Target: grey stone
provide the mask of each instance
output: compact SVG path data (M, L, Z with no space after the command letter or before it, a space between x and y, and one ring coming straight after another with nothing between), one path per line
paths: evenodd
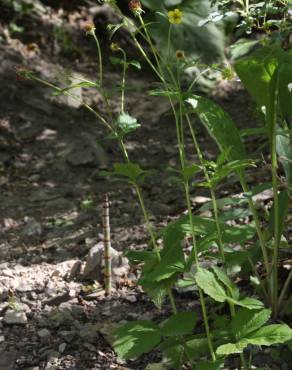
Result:
M62 330L63 331L59 331L58 334L60 337L68 343L72 342L72 341L74 338L76 334L74 331L70 331Z
M96 280L102 282L104 278L103 274L104 260L104 243L100 242L92 247L89 252L87 258L84 270L82 277L85 279L89 279ZM111 263L113 269L121 266L122 259L121 254L111 247L110 249L111 257Z
M8 352L0 350L0 370L13 370L16 368L15 364L17 352Z
M82 263L80 260L77 260L73 265L72 267L68 278L70 279L68 280L73 280L78 277L81 271Z
M6 311L3 321L8 325L18 324L19 325L25 325L27 322L27 317L25 313L26 312L14 310L7 310L9 311Z
M58 350L61 354L62 353L65 351L67 344L65 343L61 343L58 348Z
M76 292L72 290L71 290L64 293L53 297L45 301L44 304L50 306L58 306L63 303L71 300L76 296Z
M37 333L42 343L47 343L49 340L51 336L51 332L47 329L46 328L39 330Z
M40 223L35 220L35 219L30 217L26 217L25 220L26 224L23 230L22 229L21 238L26 242L39 241L42 234L42 227Z
M100 168L107 168L108 161L107 156L104 150L101 145L97 143L93 136L88 133L82 133L80 138L74 142L69 150L68 154L66 156L66 161L70 164L74 166L92 165L96 165Z

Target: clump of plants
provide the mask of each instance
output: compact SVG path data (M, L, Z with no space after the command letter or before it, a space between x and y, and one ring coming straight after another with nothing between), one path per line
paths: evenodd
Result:
M113 345L118 355L126 359L137 357L156 348L161 350L168 366L179 370L185 364L190 368L200 370L221 370L229 356L238 356L243 369L249 369L253 366L252 347L270 346L292 341L292 329L281 320L289 313L292 300L291 291L292 269L285 274L284 280L279 278L280 262L288 246L287 221L292 182L291 149L291 131L288 121L292 114L292 54L278 42L265 37L256 51L236 61L233 68L255 101L263 123L262 128L250 129L248 134L262 135L269 149L265 160L269 163L271 182L251 185L247 183L247 170L262 166L262 159L251 159L247 151L241 134L229 114L213 101L196 93L195 88L198 76L186 86L184 78L187 69L199 63L197 59L188 56L188 50L173 50L172 36L185 23L185 14L179 6L180 1L164 2L157 14L168 27L166 47L161 51L149 32L150 25L144 21L144 10L139 0L129 1L129 7L135 19L126 18L120 11L114 0L108 1L120 15L121 23L109 26L110 39L121 26L127 29L135 45L152 70L157 82L157 88L149 93L167 98L173 114L173 128L176 133L180 167L171 169L171 177L179 184L185 200L187 213L157 232L152 224L143 198L143 183L152 173L131 160L125 144L130 134L141 127L139 122L126 110L127 72L129 68L141 68L140 62L128 60L126 51L116 43L112 42L113 62L121 66L122 76L116 93L120 94L120 109L117 115L112 113L110 95L105 83L102 51L93 24L87 25L86 31L96 44L98 59L98 77L96 81L82 80L77 84L61 87L44 80L27 70L19 71L23 77L30 78L53 89L55 94L63 94L79 100L74 94L74 87L95 88L103 97L107 110L107 115L80 101L108 131L108 138L116 142L121 152L121 162L112 164L113 169L103 175L127 182L136 192L149 234L149 249L144 251L131 251L126 254L133 263L141 263L142 271L139 283L159 310L167 299L172 307L172 315L161 323L144 320L129 322L122 326L114 333L115 339ZM178 311L173 292L176 287L196 289L199 300L204 331L199 327L197 313L190 311ZM197 117L218 146L220 153L214 162L205 157L198 140L195 119ZM210 210L213 217L203 217L193 213L190 194L195 186L208 188L212 201L203 206L203 210ZM231 174L236 176L244 194L241 198L217 198L217 186ZM257 208L252 197L263 190L272 188L273 194L273 204L264 216ZM236 283L237 278L247 271L255 287L251 294L241 291ZM186 135L191 135L194 152L199 160L195 163L189 159L186 149ZM248 224L232 226L226 221L238 220L243 214L251 219ZM191 239L191 253L185 254L182 245L186 238ZM241 250L234 250L234 244L241 245ZM227 205L235 206L230 210L223 209ZM163 241L161 247L157 241L160 237Z

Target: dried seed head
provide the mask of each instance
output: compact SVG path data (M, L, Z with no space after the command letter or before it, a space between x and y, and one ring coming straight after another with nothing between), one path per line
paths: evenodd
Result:
M95 33L95 29L96 31L95 25L92 23L87 23L84 27L85 31L87 35L94 35Z
M181 60L185 59L185 55L183 50L177 50L176 53L176 59Z
M138 0L131 0L128 5L131 12L136 16L138 16L142 14L143 12L142 6L140 1Z

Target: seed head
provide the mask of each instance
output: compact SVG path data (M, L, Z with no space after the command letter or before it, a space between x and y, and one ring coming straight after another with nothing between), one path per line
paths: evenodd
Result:
M180 24L182 22L182 18L183 14L179 9L174 9L173 11L169 11L168 14L168 18L170 23L173 24Z
M185 54L183 50L177 50L175 56L176 54L176 58L177 60L181 60L185 59Z
M95 29L96 31L95 25L92 23L87 23L84 27L85 31L87 35L94 35L95 33Z
M120 48L118 44L113 42L112 42L110 46L110 48L112 52L116 52L120 50Z
M138 0L132 0L130 1L128 6L130 11L136 16L138 16L142 14L143 12L142 6L140 1Z

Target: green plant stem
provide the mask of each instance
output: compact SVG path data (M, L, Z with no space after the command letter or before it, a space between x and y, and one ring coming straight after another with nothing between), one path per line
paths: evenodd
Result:
M229 302L229 305L231 317L232 319L234 318L236 313L235 309L235 305L231 302ZM242 364L243 368L247 370L248 369L244 355L244 353L240 353L240 357Z
M291 269L281 291L278 302L278 311L279 311L281 306L286 293L290 285L292 278L292 269Z
M161 259L160 253L156 243L156 241L152 227L152 226L149 219L148 213L147 213L143 198L139 187L137 184L134 184L135 189L138 197L143 214L146 224L148 230L150 235L153 246L157 256L158 261L162 260Z
M99 41L97 37L96 36L95 32L92 33L94 39L96 43L98 53L99 69L99 83L101 89L103 86L103 63L101 49Z
M263 234L261 230L260 220L259 220L257 212L255 206L251 197L248 197L248 204L253 216L254 221L262 252L263 256L264 264L267 275L269 276L270 272L270 268L269 259L265 242ZM243 174L241 173L240 172L239 177L240 183L242 188L245 193L246 193L250 192Z
M123 68L122 81L122 85L121 102L121 111L124 112L125 98L125 93L126 77L127 63L127 59L126 54L123 49L120 48L121 53L122 51L123 59Z
M176 314L177 312L177 310L173 294L171 287L170 286L167 290L169 296L172 309L173 313Z
M277 169L277 165L276 142L276 134L274 134L272 140L271 150L272 168L272 182L274 201L274 247L272 265L272 284L273 288L272 297L272 309L275 317L277 316L278 306L278 259L280 242L279 223L279 205L278 190Z
M104 117L103 117L89 105L85 103L77 97L67 91L65 91L57 86L49 82L37 77L33 75L29 76L34 80L48 87L52 88L57 91L65 95L66 96L70 97L78 102L84 107L96 116L112 133L113 131L113 129L110 124L106 121Z
M179 118L176 112L174 105L170 96L169 95L169 99L174 116L176 124L176 128L178 144L179 148L179 155L181 163L182 168L186 167L185 166L185 156L181 126L179 120L183 118L182 112L182 108L183 102L181 97L180 102L180 113ZM140 15L139 19L145 32L146 38L148 42L155 59L158 69L158 71L155 67L151 62L147 56L145 61L150 61L150 65L155 72L163 83L167 91L169 91L169 88L165 80L159 60L156 52L143 20ZM204 323L208 344L211 356L213 361L217 359L214 351L211 337L206 308L203 292L198 287ZM193 223L190 198L189 193L189 188L185 181L185 189L186 199L188 207L188 211L192 230L192 235L194 244L195 258L197 262L197 268L199 265L198 258L196 248L196 241ZM143 51L142 55L146 54L143 49L139 44L139 43L136 39L136 42L140 47L140 51ZM174 74L170 73L173 80L175 80L173 75Z
M225 262L225 258L224 247L222 239L222 232L220 224L217 204L216 197L214 189L210 186L210 191L212 202L212 204L216 226L218 237L219 245L219 249L221 256L223 262ZM196 136L195 132L191 123L191 122L190 118L188 114L185 114L191 134L193 142L194 145L201 165L203 169L204 175L208 183L210 183L210 177L208 173L207 169L204 163L204 159L199 145Z

